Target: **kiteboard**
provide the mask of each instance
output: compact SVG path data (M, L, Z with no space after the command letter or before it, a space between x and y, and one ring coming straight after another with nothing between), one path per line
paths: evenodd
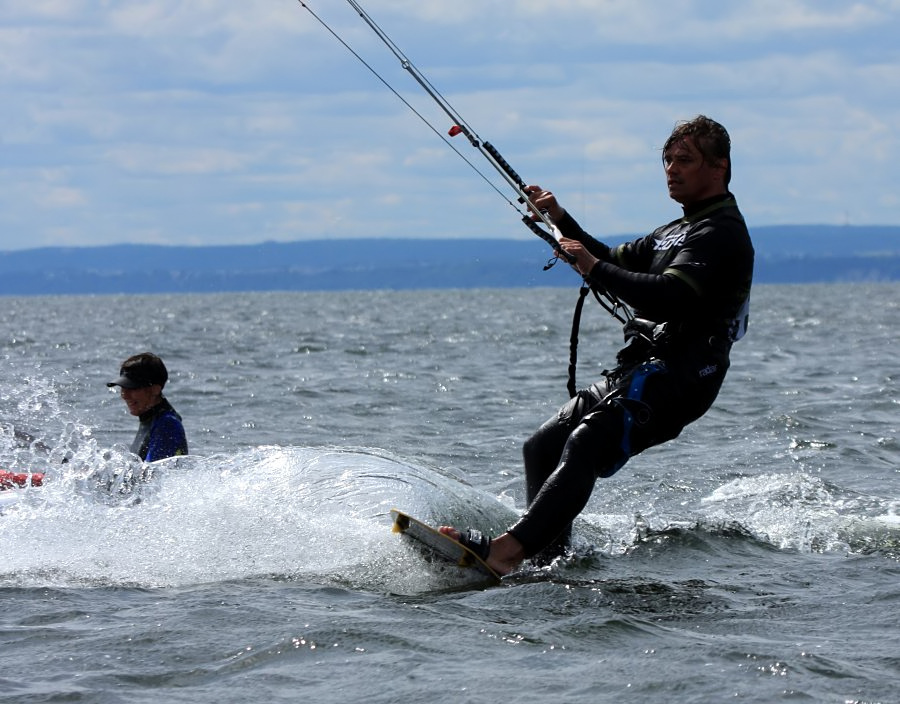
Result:
M416 546L423 549L426 553L464 569L473 569L495 584L500 584L501 576L496 572L473 551L452 538L441 533L433 527L408 515L397 509L392 509L390 513L393 521L393 531L411 538Z

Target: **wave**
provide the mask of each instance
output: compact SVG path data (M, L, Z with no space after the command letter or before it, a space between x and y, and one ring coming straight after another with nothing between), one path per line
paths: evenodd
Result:
M41 487L17 492L18 501L7 507L1 520L8 550L0 570L0 584L7 586L120 586L149 588L215 582L263 576L334 581L362 588L401 592L448 586L448 575L414 568L423 562L392 530L388 511L396 505L428 522L450 522L498 528L513 512L496 498L436 469L410 464L370 450L348 448L258 447L230 456L182 457L142 466L130 461L127 455L107 451L89 468L64 467ZM128 482L136 469L142 481Z
M630 505L616 505L617 512L607 511L595 505L578 522L576 554L584 558L596 553L612 556L633 554L650 546L664 546L668 550L690 550L722 555L734 551L736 542L748 550L767 550L865 555L875 554L894 560L900 559L900 500L864 494L844 488L809 474L799 473L769 473L733 479L710 491L693 505L685 504L682 494L675 497L662 495L629 513L620 511Z

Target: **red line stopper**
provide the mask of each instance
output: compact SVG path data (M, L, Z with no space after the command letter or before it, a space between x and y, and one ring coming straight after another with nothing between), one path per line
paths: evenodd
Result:
M450 137L454 137L463 132L462 128L458 125L454 125L449 129L448 133Z

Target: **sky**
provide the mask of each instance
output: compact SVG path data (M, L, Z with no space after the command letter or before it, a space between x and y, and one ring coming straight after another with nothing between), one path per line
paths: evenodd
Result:
M431 100L347 0L0 0L0 251L129 243L214 245L344 238L530 238L515 208L515 196L463 136L449 141L478 169L478 173L440 138L454 122ZM642 234L679 216L679 206L666 196L660 149L677 121L703 113L723 123L732 136L733 188L750 227L785 224L900 225L900 0L453 0L360 0L361 6L479 137L494 144L526 182L549 188L588 231L598 237ZM376 76L308 11L317 15L382 78ZM384 82L415 107L418 117Z

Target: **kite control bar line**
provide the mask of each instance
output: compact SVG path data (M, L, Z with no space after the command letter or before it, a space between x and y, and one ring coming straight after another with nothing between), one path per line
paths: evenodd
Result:
M575 257L561 249L559 242L558 230L546 214L531 206L529 198L524 189L527 185L493 145L481 139L477 134L452 107L444 97L369 15L356 0L346 0L397 58L401 65L438 105L454 123L448 132L450 138L463 134L472 146L479 150L488 161L516 192L519 202L527 205L530 212L523 214L523 222L532 232L542 238L553 248L557 255L572 263ZM531 212L549 229L543 230L533 218Z
M452 107L449 103L393 41L355 0L347 0L350 5L396 57L402 66L437 104L454 123L447 133L451 138L463 133L468 140L489 162L515 192L519 202L528 205L528 212L523 213L512 201L440 132L351 47L320 17L302 0L297 1L305 9L352 54L376 76L382 83L432 130L522 216L522 220L531 231L546 241L554 250L556 254L571 262L573 258L561 248L555 226L546 214L530 207L530 200L524 190L526 184L492 145L483 141ZM543 229L532 219L532 213L547 226L549 232Z
M297 1L305 9L358 60L461 158L494 190L522 216L522 221L532 232L550 245L557 257L561 257L571 264L575 261L574 256L562 249L559 241L561 236L558 229L546 212L534 207L525 191L526 183L492 144L481 139L476 132L459 114L394 42L369 15L356 0L346 0L360 17L397 58L401 65L452 121L452 125L446 134L452 138L462 134L487 160L513 190L519 203L526 206L525 211L514 203L414 107L302 0ZM620 322L625 323L633 316L629 308L610 293L594 285L591 289L599 303ZM541 227L538 222L542 223L546 228Z

